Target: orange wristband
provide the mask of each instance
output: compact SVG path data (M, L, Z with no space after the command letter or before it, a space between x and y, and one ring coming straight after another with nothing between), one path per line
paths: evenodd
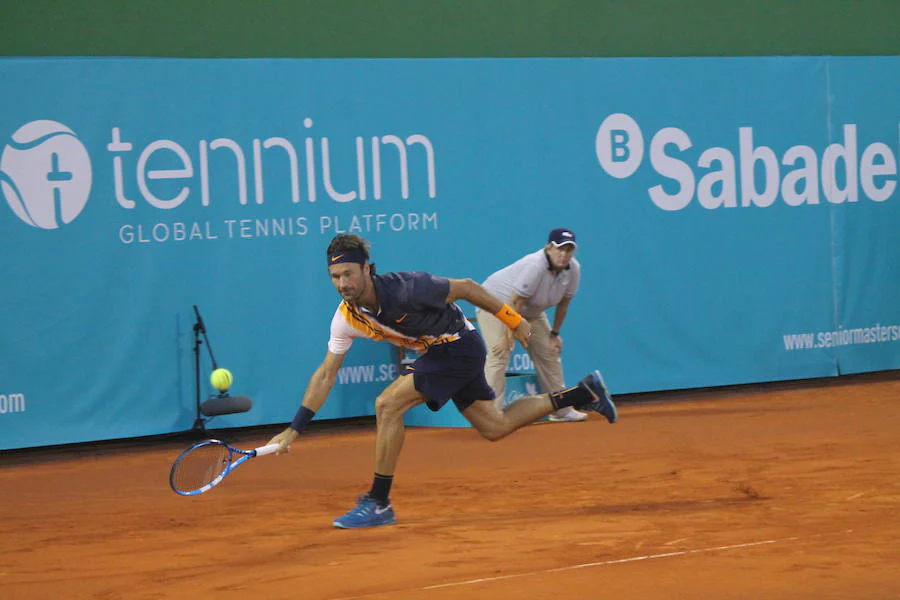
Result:
M522 316L505 303L501 308L494 316L498 318L502 322L511 329L516 329L522 320Z

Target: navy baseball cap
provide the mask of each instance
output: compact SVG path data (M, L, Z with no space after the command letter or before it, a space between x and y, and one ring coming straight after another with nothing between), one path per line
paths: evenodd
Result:
M549 234L548 239L548 243L552 243L554 246L559 247L567 244L571 244L577 248L576 238L575 234L571 230L564 228L558 228L552 230Z

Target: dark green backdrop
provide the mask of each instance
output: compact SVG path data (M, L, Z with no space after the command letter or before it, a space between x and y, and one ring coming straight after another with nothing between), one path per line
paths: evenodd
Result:
M60 56L64 55L218 57L430 57L798 55L900 55L900 0L542 0L323 0L317 1L189 0L0 0L0 56Z

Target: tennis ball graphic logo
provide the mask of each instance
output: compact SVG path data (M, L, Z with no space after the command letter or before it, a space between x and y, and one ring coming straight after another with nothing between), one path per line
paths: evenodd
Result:
M39 120L28 123L14 132L0 155L0 189L11 209L22 220L32 226L43 229L55 229L74 220L82 211L88 199L92 181L92 169L89 155L75 133L63 124L48 120Z

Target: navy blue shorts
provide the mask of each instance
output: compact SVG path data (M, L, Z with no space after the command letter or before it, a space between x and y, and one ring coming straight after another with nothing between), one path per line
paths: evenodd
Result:
M493 400L495 395L485 378L484 369L486 357L486 346L480 334L474 330L468 330L461 334L461 338L453 342L433 346L406 368L404 375L412 371L415 389L426 397L428 408L436 412L452 398L460 413L478 400Z

